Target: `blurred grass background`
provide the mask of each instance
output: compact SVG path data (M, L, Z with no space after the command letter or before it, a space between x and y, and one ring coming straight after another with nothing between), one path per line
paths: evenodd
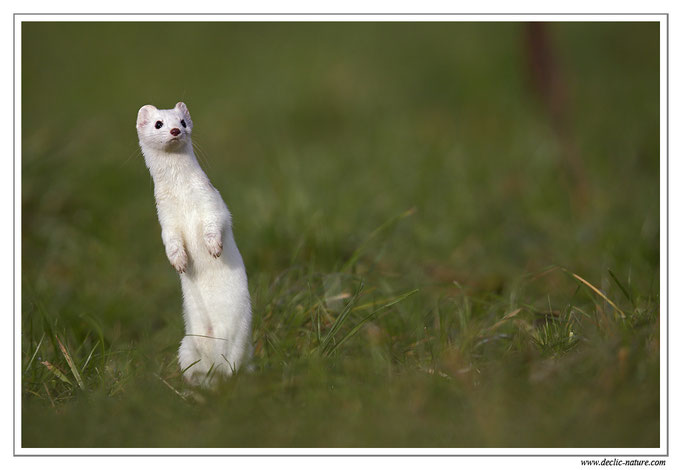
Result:
M657 447L659 443L659 25L655 23L223 23L22 23L22 446L415 447ZM183 331L179 280L164 256L149 174L140 155L134 125L137 111L144 103L167 109L185 100L195 121L194 139L202 165L233 213L235 236L247 266L254 305L255 374L239 374L216 391L189 394L179 375L176 353ZM338 335L325 336L337 321ZM366 318L362 328L338 343Z

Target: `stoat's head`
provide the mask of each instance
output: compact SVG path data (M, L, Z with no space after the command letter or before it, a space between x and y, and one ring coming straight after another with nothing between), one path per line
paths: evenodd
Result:
M146 105L141 108L138 113L136 128L141 146L149 148L171 152L182 151L187 145L191 145L191 135L193 124L187 106L182 102L178 102L173 109L161 110L152 105Z

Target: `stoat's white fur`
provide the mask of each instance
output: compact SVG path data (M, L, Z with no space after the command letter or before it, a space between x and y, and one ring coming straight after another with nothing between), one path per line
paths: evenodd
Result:
M170 262L180 275L182 288L186 334L179 347L179 363L189 384L208 386L219 376L228 376L251 358L251 307L244 264L233 237L230 213L219 193L212 185L198 163L191 144L192 121L186 105L180 101L173 109L160 110L149 104L138 110L137 129L141 149L154 182L154 191L165 251Z

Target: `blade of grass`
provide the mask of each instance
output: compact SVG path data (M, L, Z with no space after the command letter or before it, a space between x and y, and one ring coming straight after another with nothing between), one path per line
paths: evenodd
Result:
M99 339L96 344L93 347L86 360L84 364L81 369L81 372L84 372L95 350L99 344Z
M394 225L399 221L414 214L417 209L413 207L408 210L389 219L369 234L365 240L361 243L341 269L341 272L345 272L354 266L357 261L367 247L370 241L382 232Z
M153 374L161 381L176 394L184 401L186 401L186 399L180 392L167 382L167 381L157 374Z
M351 299L349 301L344 308L342 312L337 318L328 332L323 341L322 346L323 351L328 347L335 334L345 321L350 313L353 306L357 301L358 298L364 287L364 281L361 282L358 288Z
M316 337L319 345L322 341L321 332L321 320L320 322L321 315L320 308L319 304L316 310L315 315Z
M79 373L71 356L66 348L63 344L58 337L56 337L59 347L66 360L77 383L80 389L84 390L85 388Z
M202 383L207 384L209 384L211 379L211 375L216 365L215 363L212 363L209 369L203 379Z
M183 374L193 366L197 364L197 363L201 361L201 359L198 359L190 364L185 368L181 370L181 375Z
M221 354L221 356L230 369L232 373L233 374L235 374L237 372L236 368L227 358L224 354Z
M373 318L380 312L406 299L419 291L419 289L415 289L397 297L391 301L378 308L364 318L329 350L325 355L331 355L344 343L358 332L364 325L366 323Z
M587 286L591 289L601 297L608 303L620 314L621 318L625 318L626 316L625 314L619 307L597 288L584 279L576 274L569 271L568 272L575 278Z
M105 340L102 326L96 318L89 314L86 313L79 316L89 323L95 331L98 337L100 344L102 348L102 358L104 359L106 354L105 347Z
M621 283L615 275L609 268L608 272L611 277L623 293L633 306L635 306L634 302L631 295L630 294Z
M522 311L521 307L516 309L504 315L502 319L499 320L494 324L482 332L486 332L493 331L504 323L511 318L512 318Z
M46 383L43 383L43 384L49 400L53 408L56 408L54 401L50 393Z
M28 364L24 373L24 374L27 373L30 368L31 365L34 360L41 345L44 339L45 335L45 333L43 333L35 350Z
M41 364L42 364L50 371L61 380L66 383L72 386L74 385L71 382L62 371L48 361L42 361Z
M30 394L38 398L42 399L43 397L38 392L28 389L26 389L25 392ZM46 386L46 383L43 382L43 385Z
M571 310L573 307L573 301L580 290L582 286L582 285L578 284L576 288L576 289L571 297L568 301L564 309L565 314L570 318L571 314Z

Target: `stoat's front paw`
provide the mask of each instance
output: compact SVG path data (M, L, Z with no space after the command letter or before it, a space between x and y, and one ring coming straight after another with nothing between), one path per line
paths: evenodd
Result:
M220 235L216 234L206 234L204 238L207 248L209 252L214 258L218 258L222 253L223 247Z
M178 273L182 274L186 271L188 262L188 258L186 252L182 246L172 248L168 253L168 258L171 264L175 269Z

